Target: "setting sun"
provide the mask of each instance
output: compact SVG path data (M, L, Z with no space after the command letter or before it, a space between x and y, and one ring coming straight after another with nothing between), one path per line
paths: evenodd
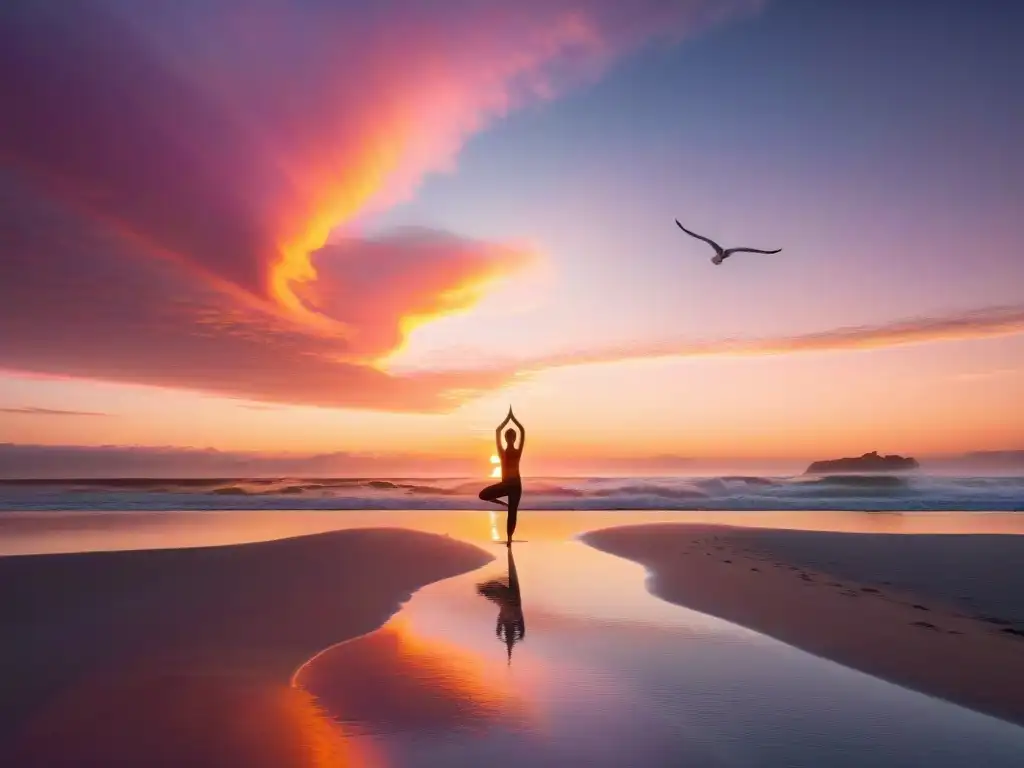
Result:
M491 477L496 478L500 478L501 476L500 458L496 455L492 455L490 459L491 464L495 465L491 473Z

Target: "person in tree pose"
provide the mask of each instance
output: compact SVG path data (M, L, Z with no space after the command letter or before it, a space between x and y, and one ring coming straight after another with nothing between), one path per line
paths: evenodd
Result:
M496 449L500 459L501 473L501 481L485 488L478 494L481 500L507 507L507 545L510 546L516 525L518 508L522 493L522 486L519 466L525 442L525 429L514 415L510 406L508 414L495 430ZM511 423L518 429L518 447L516 443L517 431L510 427L504 432L505 444L501 441L503 427ZM508 499L507 503L500 499L504 497Z

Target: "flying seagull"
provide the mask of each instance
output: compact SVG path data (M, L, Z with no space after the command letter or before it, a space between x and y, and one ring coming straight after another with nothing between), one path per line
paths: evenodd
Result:
M775 254L781 252L782 249L770 250L764 250L742 247L723 249L719 244L708 238L695 233L687 229L676 218L675 222L685 233L695 238L703 241L709 244L715 250L716 254L711 260L713 264L720 265L725 259L738 252L746 252L766 254Z

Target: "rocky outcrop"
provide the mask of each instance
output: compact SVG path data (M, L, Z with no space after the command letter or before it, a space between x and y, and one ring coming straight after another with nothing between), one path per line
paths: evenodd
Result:
M830 460L815 461L806 469L805 474L865 473L878 473L907 471L919 468L919 464L915 458L896 455L880 455L876 452L870 452L858 457L853 457Z

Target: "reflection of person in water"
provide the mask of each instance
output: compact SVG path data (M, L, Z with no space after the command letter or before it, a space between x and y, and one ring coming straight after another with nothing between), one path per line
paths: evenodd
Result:
M510 406L508 414L495 430L495 440L501 466L501 482L488 486L479 493L479 499L507 507L507 543L510 547L516 524L518 507L521 499L522 489L519 466L525 442L525 428L515 417ZM505 431L505 446L501 442L501 430L511 422L519 430L519 445L515 445L516 431L510 428ZM507 504L500 500L503 496L508 498Z
M500 606L496 626L496 636L506 644L509 663L511 662L512 649L515 643L525 639L525 621L522 609L520 590L514 559L511 548L507 552L508 574L508 584L496 579L477 585L478 593Z

